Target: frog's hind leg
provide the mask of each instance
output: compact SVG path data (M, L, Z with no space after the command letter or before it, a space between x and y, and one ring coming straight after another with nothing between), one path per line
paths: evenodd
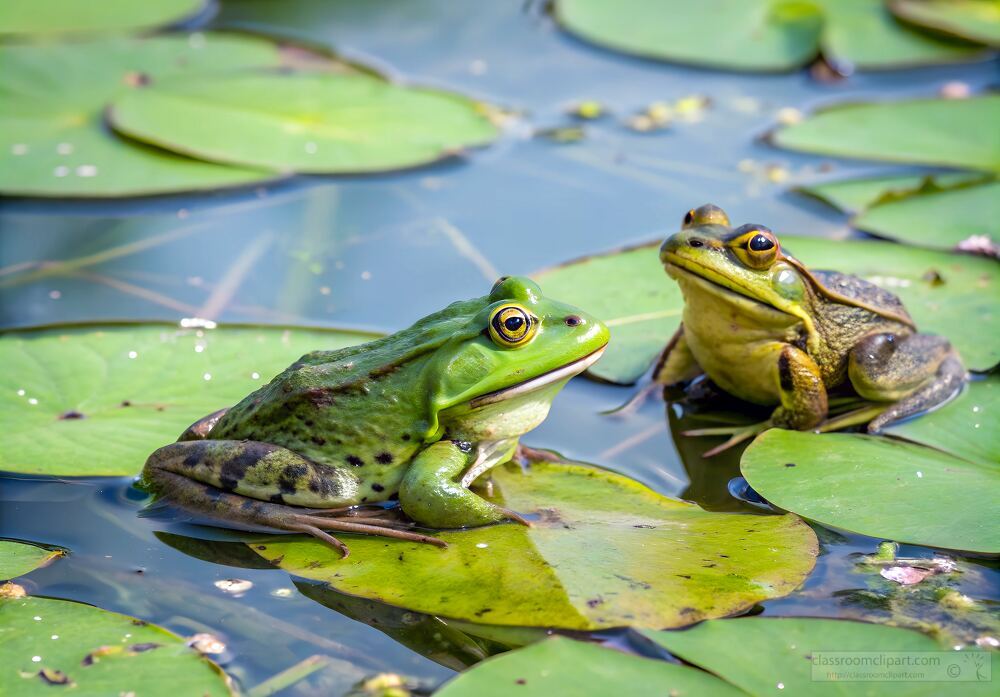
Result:
M957 394L967 380L967 373L957 354L946 339L935 335L917 334L902 337L892 334L876 334L866 338L851 352L848 371L852 385L863 398L878 402L893 402L868 423L868 432L876 433L891 423L942 404Z
M157 450L147 460L142 477L144 486L163 500L191 512L238 525L308 533L335 547L347 556L346 546L326 531L330 530L377 535L445 546L442 540L398 528L404 527L395 521L354 514L350 505L357 499L358 479L349 471L316 463L282 447L253 441L193 440L174 443Z

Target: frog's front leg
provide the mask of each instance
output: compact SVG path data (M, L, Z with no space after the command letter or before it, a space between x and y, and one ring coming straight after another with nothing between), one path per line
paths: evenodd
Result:
M953 397L962 387L967 378L967 373L957 354L946 339L935 335L919 334L900 336L889 333L866 336L850 354L848 375L854 388L864 398L878 402L894 402L868 424L868 431L876 433L890 423L939 405Z
M468 469L477 470L478 449L467 444L451 441L439 441L424 449L410 464L399 488L399 500L404 512L420 524L435 528L450 528L473 527L508 520L526 523L520 516L485 500L467 488L462 476ZM517 443L511 443L509 456Z
M360 484L354 472L312 461L286 448L262 442L202 439L176 442L158 449L148 458L142 473L142 486L167 502L192 512L237 525L309 533L348 555L347 546L325 531L332 530L378 535L446 546L443 541L424 535L394 528L392 521L354 515L348 509L356 503Z
M828 413L828 398L819 367L807 353L790 345L783 345L778 355L776 365L776 378L779 388L780 404L771 415L770 423L778 427L793 430L809 430L820 424Z
M653 371L653 383L668 386L691 380L704 372L691 351L684 334L684 328L683 323L677 330L661 354Z

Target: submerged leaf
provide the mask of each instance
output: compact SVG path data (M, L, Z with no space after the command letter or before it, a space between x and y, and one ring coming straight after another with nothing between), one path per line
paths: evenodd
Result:
M591 42L631 54L722 69L746 71L787 71L803 66L821 53L827 61L848 72L855 68L880 69L968 60L983 55L980 50L913 31L901 26L878 0L714 0L710 2L628 0L610 3L599 0L556 0L555 17L565 29Z
M424 164L491 141L498 135L481 105L463 97L441 91L403 87L369 75L320 72L277 73L268 71L246 72L158 82L122 95L111 107L107 115L115 128L127 136L211 161L309 173L341 173L382 171Z
M366 334L308 329L226 327L208 330L180 329L171 325L82 326L0 333L0 428L6 434L0 443L0 470L62 476L124 476L138 474L151 451L176 439L189 424L207 414L237 402L309 350L332 349L375 338Z
M450 545L444 548L372 537L343 535L352 550L348 559L318 541L283 538L248 545L254 551L294 575L322 581L341 592L447 618L494 625L595 629L628 625L652 627L683 626L702 619L740 612L761 599L787 594L803 580L813 566L817 543L813 531L794 516L708 513L694 505L664 497L621 475L578 464L534 462L525 472L511 464L494 469L492 476L497 503L531 517L532 527L510 524L434 533Z
M0 667L0 693L8 697L35 696L61 690L76 695L190 695L210 696L232 695L227 678L218 667L187 646L181 638L161 628L133 618L79 603L31 597L0 601Z

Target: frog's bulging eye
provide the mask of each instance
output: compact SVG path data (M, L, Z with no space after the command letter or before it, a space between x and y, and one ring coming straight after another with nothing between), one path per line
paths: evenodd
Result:
M763 252L771 249L775 246L773 241L767 237L761 234L756 234L750 241L748 246L751 252Z
M503 305L496 309L491 316L489 326L489 332L492 340L497 344L504 347L515 347L526 344L534 335L537 327L535 319L523 308L517 305Z
M765 227L748 225L736 230L740 234L734 241L737 247L743 247L739 254L746 264L755 269L765 269L771 267L778 257L779 247L777 240L771 231Z

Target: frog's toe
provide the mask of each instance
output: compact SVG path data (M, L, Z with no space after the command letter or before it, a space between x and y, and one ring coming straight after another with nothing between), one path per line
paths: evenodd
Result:
M332 518L300 513L296 513L284 526L284 529L312 534L340 550L344 544L324 531L329 530L365 534L429 544L443 548L448 546L445 541L431 536L399 529L395 521L366 519L363 523L350 520L351 516L340 518ZM330 539L337 542L331 544ZM322 533L318 536L315 531Z

